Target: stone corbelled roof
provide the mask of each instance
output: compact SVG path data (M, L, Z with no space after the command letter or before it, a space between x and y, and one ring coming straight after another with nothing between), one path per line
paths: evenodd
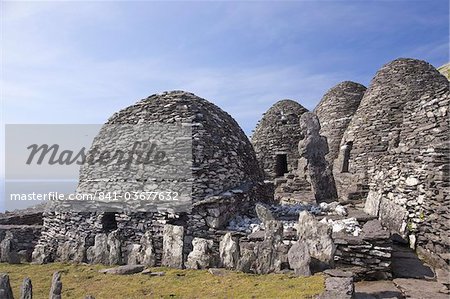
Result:
M341 146L352 142L352 148L349 161L349 172L353 176L346 178L350 181L346 183L341 182L340 166L335 167L343 162L341 153L335 162L334 171L339 189L349 191L349 182L353 185L365 185L367 178L367 164L369 158L374 159L385 154L388 149L393 146L398 146L400 133L405 118L405 110L408 106L415 105L424 97L432 98L439 92L448 87L448 80L443 76L431 65L424 61L414 59L400 58L385 65L379 70L366 91L356 112L347 128L341 141Z
M193 177L194 181L193 192L194 196L200 198L204 196L218 194L230 188L234 188L246 182L256 182L262 180L262 173L258 165L254 151L249 140L235 120L227 113L215 105L191 93L180 91L173 91L160 94L155 94L132 105L116 113L107 121L106 125L135 124L166 124L187 123L192 125L192 143ZM95 169L81 168L79 191L90 191L95 184L90 180L96 179ZM142 181L152 178L152 174L137 170L130 172L131 180L135 179ZM104 136L97 136L92 147L100 145L108 138ZM111 175L112 180L115 175Z
M308 110L295 101L286 99L277 102L266 112L258 124L251 139L256 152L257 157L266 174L266 178L273 178L274 174L274 161L276 152L284 152L288 153L288 162L290 170L296 166L297 159L299 158L297 148L298 142L301 138L301 133L299 125L299 117Z
M328 90L316 107L314 111L319 118L321 125L321 135L325 136L327 139L329 147L329 154L327 155L327 159L331 164L336 159L339 152L340 143L343 135L346 129L358 107L366 89L366 87L358 83L349 81L345 81L340 83Z

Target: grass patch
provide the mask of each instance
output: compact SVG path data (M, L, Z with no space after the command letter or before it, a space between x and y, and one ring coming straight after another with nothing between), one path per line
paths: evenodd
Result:
M109 267L98 265L79 265L55 263L43 265L32 265L28 264L14 265L0 263L0 272L9 274L15 298L19 298L19 289L23 279L27 276L32 279L34 299L48 298L53 271L62 271L63 298L82 298L89 294L99 299L127 298L125 299L139 298L311 298L324 291L324 278L320 275L308 277L294 277L283 274L255 275L230 271L224 276L214 276L205 270L183 270L164 268L151 268L155 271L165 271L167 275L159 277L152 277L140 274L121 276L98 273L98 270Z

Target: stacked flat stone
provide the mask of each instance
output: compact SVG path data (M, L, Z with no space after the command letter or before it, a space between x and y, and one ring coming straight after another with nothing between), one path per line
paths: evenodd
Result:
M351 145L351 149L348 159L344 149L340 152L334 164L333 170L339 194L343 198L349 198L353 195L367 190L369 174L367 165L370 159L377 159L386 154L389 148L398 147L401 131L408 123L405 119L408 115L410 107L414 107L423 98L432 99L437 92L448 87L448 81L427 62L418 60L401 58L388 63L377 72L365 94L341 141L341 149ZM348 171L342 168L348 161ZM412 140L418 136L410 136Z
M188 213L171 213L164 211L113 213L72 212L62 209L50 210L44 214L44 222L43 233L33 254L34 261L42 263L56 260L115 264L145 258L159 265L163 259L163 233L165 224L177 224L185 227L185 256L191 251L193 238L206 238L214 240L214 249L217 253L222 234L218 232L235 213L245 211L250 208L255 200L263 197L263 176L258 164L252 145L234 119L228 114L213 104L190 93L179 91L175 91L151 96L113 115L102 129L107 130L109 125L132 124L181 124L190 126L192 130L192 211ZM86 165L81 168L78 192L89 193L96 191L106 192L120 188L124 191L146 191L147 185L152 183L152 173L133 168L128 171L129 177L125 177L126 172L118 172L112 167L108 173L102 173L94 167ZM118 142L125 141L132 144L132 136L112 136L100 134L95 138L92 148L98 147L105 150L110 143L111 137ZM151 234L152 249L139 247L145 234ZM103 217L111 217L117 226L113 228L105 227ZM105 246L99 240L110 240ZM145 256L145 252L153 252L151 257ZM95 253L105 251L104 255Z
M250 142L236 121L227 113L215 105L193 94L182 91L173 91L153 95L116 113L108 120L100 133L95 139L91 148L100 148L104 151L115 144L110 144L111 137L101 132L109 126L130 124L135 125L143 124L150 125L166 124L173 125L182 124L179 130L184 126L189 126L192 130L192 174L193 178L192 195L194 201L203 199L207 196L216 195L247 182L259 182L262 175L255 158L255 154ZM117 178L122 178L129 181L131 191L147 191L146 182L150 185L155 175L138 169L143 165L138 165L126 172L118 172L113 164L108 170L108 178L112 183L103 182L105 174L98 169L85 164L81 168L79 185L77 191L86 193L101 190L112 185L118 185L122 188L127 188L126 184L119 181L119 185ZM128 139L124 136L112 136L115 141L120 142L129 141L131 144L139 138L139 132L134 132ZM171 169L161 169L167 173L171 173ZM174 148L183 144L174 143ZM89 160L89 152L86 159Z
M333 240L337 247L334 258L337 267L350 270L355 274L356 279L386 279L392 277L391 268L392 243L389 232L383 228L378 220L372 220L363 225L362 234L358 236L354 236L340 232L338 233L333 233Z
M445 267L449 261L450 243L449 229L450 199L449 168L450 163L449 148L450 123L449 114L449 82L434 69L428 71L436 76L426 83L434 89L426 93L417 94L417 99L408 103L403 110L403 120L399 128L399 133L396 146L391 146L383 157L371 160L369 170L371 174L369 184L370 190L366 203L365 210L370 214L378 216L384 224L409 240L411 247L418 249L438 266ZM420 74L416 74L416 81L421 82Z
M272 106L264 115L258 124L251 138L256 154L258 160L265 174L265 179L274 179L276 176L275 167L277 154L286 154L287 160L288 172L296 169L299 156L297 148L297 144L302 137L299 125L299 117L308 110L295 101L289 100L281 100Z
M339 152L341 139L346 129L358 107L366 89L366 87L358 83L349 81L345 81L340 83L328 90L314 110L314 112L319 118L321 126L320 134L326 137L328 142L329 152L326 157L328 162L332 164L337 157Z

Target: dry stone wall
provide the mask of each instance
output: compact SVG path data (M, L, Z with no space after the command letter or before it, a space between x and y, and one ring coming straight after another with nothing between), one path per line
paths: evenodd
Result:
M56 204L44 214L43 233L33 254L34 261L42 263L58 260L80 262L125 263L145 258L145 251L151 252L155 264L160 265L162 261L164 226L170 224L184 227L184 256L191 251L193 238L208 238L214 240L214 250L218 252L219 242L222 234L218 233L236 213L250 209L256 199L265 199L269 191L262 181L263 177L251 144L234 119L218 107L190 93L175 91L152 96L113 115L104 126L124 124L162 124L182 123L192 127L192 204L189 211L175 212L168 210L157 210L146 212L129 211L109 212L78 212L66 209L63 203ZM147 185L151 185L154 173L145 171L134 165L125 172L117 172L115 168L108 169L106 175L94 167L88 165L81 168L78 193L108 192L115 188L125 191L146 191ZM99 134L94 141L93 148L110 145L113 138L118 142L132 142L132 135L114 136ZM151 249L139 247L144 235L151 239ZM172 183L178 184L179 180L173 179Z
M335 160L333 170L340 197L344 199L360 193L364 198L367 194L369 177L368 168L369 160L380 158L387 154L389 149L398 147L402 132L402 126L410 125L405 118L410 113L409 108L417 105L421 98L427 98L431 100L438 91L448 87L448 81L427 62L418 60L401 58L388 63L377 72L365 94L341 141L341 149L337 159ZM417 138L417 136L411 136L408 138Z
M339 152L341 139L346 129L358 107L366 89L366 87L357 83L349 81L345 81L340 83L328 90L314 110L320 121L321 127L320 133L327 138L329 148L329 152L327 155L327 161L332 164L337 157Z
M299 119L302 114L309 111L296 102L291 100L282 100L273 105L264 115L258 124L251 138L252 143L255 149L256 155L261 167L264 171L266 179L273 179L283 174L277 174L276 165L277 167L277 154L279 159L284 154L286 161L286 172L296 169L299 156L297 148L298 141L302 138L301 131L299 125Z
M449 171L450 160L449 137L450 126L449 115L449 92L448 81L435 80L443 83L431 93L424 94L416 101L405 106L403 110L403 122L400 128L397 146L390 148L384 156L378 159L373 159L370 163L370 191L366 203L365 209L368 213L378 216L386 226L408 239L412 248L418 246L425 253L429 254L438 264L445 265L449 260L450 243L449 234L450 194Z

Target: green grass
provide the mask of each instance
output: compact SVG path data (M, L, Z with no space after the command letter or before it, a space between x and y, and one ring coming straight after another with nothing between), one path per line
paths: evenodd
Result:
M62 274L63 292L63 298L78 298L82 299L88 294L93 295L97 299L130 298L311 298L324 291L324 278L320 275L308 277L295 277L283 274L254 275L230 271L224 276L214 276L204 270L183 270L164 268L151 268L155 271L165 271L167 275L160 277L152 277L140 274L122 276L102 274L97 271L108 267L97 265L78 265L54 263L43 265L34 265L26 264L18 265L0 264L0 273L8 273L9 275L15 298L19 298L19 289L24 277L30 277L33 285L33 299L48 298L53 271L59 270Z

